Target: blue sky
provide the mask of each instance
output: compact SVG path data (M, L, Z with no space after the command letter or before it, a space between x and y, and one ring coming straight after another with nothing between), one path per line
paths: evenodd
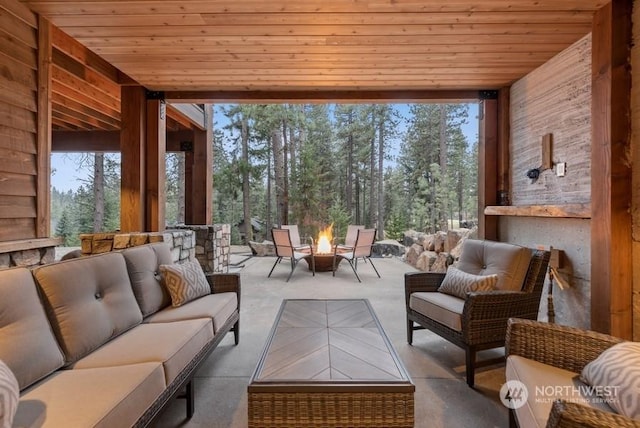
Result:
M51 157L51 164L53 171L51 179L51 185L60 191L76 190L88 176L89 172L88 168L80 168L78 165L82 155L75 153L64 154L62 153L54 153ZM478 104L470 104L469 116L469 120L467 124L463 126L463 130L469 142L476 141L478 132ZM217 124L216 126L221 126L222 119L218 113L220 110L219 106L215 106L215 114L214 118ZM398 104L397 107L400 112L405 115L408 111L408 104Z

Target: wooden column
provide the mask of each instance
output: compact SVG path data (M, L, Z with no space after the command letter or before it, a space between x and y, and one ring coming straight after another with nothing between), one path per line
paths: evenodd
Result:
M146 179L145 174L146 116L146 93L145 88L138 86L121 86L121 133L120 137L121 153L121 205L120 228L123 232L145 231L146 212L145 183Z
M498 218L494 216L485 216L484 211L485 207L497 205L498 184L497 180L498 172L498 155L497 151L498 141L498 103L496 91L486 91L481 92L478 157L478 237L482 239L498 240Z
M629 53L631 41L631 1L613 0L595 13L593 24L592 41L592 124L591 185L592 210L591 237L591 329L627 339L632 339L632 237L630 208L632 191L631 168L629 163L630 141L630 92Z
M213 176L212 125L212 105L205 105L205 118L206 130L194 130L193 150L185 152L185 221L190 224L213 224L212 211Z
M166 148L166 106L164 100L160 99L149 99L146 106L147 112L146 155L146 231L161 231L165 229L165 216L166 196L165 192L166 172L166 162L165 158Z
M37 238L46 238L50 236L50 185L51 169L50 165L51 145L51 126L52 118L51 89L52 50L51 37L51 25L49 21L39 16L38 21L38 66L37 119L37 178L36 215L35 234Z
M511 179L510 146L510 87L506 87L499 90L498 101L498 107L497 124L498 130L497 153L498 172L497 181L497 201L498 205L505 206L511 204Z

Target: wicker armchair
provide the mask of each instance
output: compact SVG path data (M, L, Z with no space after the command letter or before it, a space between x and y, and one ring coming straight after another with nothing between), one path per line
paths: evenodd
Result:
M407 325L407 342L412 345L414 330L429 329L465 350L467 385L474 387L475 368L497 363L496 359L476 361L477 351L504 346L508 319L512 317L537 319L539 305L549 259L549 251L532 250L532 255L521 291L504 291L472 292L467 294L461 314L459 314L461 326L460 330L452 328L413 309L410 305L411 295L417 292L436 292L444 279L445 274L425 272L405 273L405 294Z
M599 333L576 328L522 319L509 319L506 340L506 356L516 355L545 364L577 373L581 372L585 365L593 360L606 349L622 341L622 339ZM608 412L576 403L557 400L553 404L546 427L631 427L640 428L640 422L615 413ZM510 410L510 427L517 427L514 411Z

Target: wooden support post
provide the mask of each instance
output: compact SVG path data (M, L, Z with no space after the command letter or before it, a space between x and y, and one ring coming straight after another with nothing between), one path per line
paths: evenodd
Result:
M631 1L613 0L596 12L593 19L592 42L592 130L591 185L592 212L591 233L591 329L626 339L632 339L632 221L630 211L632 190L631 169L629 164L630 140L630 92L631 82L629 60L629 52L631 44Z
M165 229L165 214L166 196L165 192L166 172L166 162L165 158L166 148L166 106L164 100L160 99L148 99L147 104L146 161L146 231L161 231Z
M500 90L498 96L498 140L497 144L498 162L498 169L497 186L498 192L497 199L498 205L506 206L511 204L511 197L510 193L511 189L510 136L510 87L505 87Z
M491 91L481 99L480 110L480 122L478 156L478 237L482 239L498 240L498 218L494 216L488 216L484 214L485 207L497 205L497 197L498 155L497 151L498 141L498 106L497 93Z
M51 85L52 52L51 37L52 26L49 21L42 17L38 17L38 65L37 118L37 176L36 215L35 234L37 238L46 238L50 236L50 185L51 169L50 165L51 143L51 133L52 111L51 96L52 92Z
M212 140L212 105L205 105L205 118L207 125L206 130L194 130L193 148L192 152L186 152L185 185L185 212L185 219L190 224L212 224L213 220L212 215L213 171L212 167L213 163Z
M145 231L146 227L145 168L146 124L146 89L140 86L122 86L121 91L121 120L122 124L120 140L121 148L121 205L120 228L123 232Z

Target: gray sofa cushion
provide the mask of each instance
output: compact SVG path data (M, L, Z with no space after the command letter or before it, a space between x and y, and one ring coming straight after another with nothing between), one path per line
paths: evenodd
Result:
M514 245L506 243L482 240L467 239L464 243L459 261L455 264L457 268L465 272L476 275L485 275L498 274L498 281L495 288L499 290L509 291L521 291L531 260L532 253L529 248Z
M462 313L464 308L465 300L444 293L434 292L415 292L411 294L409 304L410 308L419 313L440 323L445 325L454 330L458 331L462 331Z
M164 323L142 324L113 340L94 352L77 362L72 366L74 370L81 369L125 365L153 361L163 363L165 374L166 384L173 382L178 375L213 338L213 331L210 318Z
M226 292L227 293L211 294L194 300L185 305L178 307L169 306L145 319L144 323L169 322L202 318L210 318L213 322L213 332L217 333L224 324L235 311L238 307L236 293Z
M52 326L65 355L68 364L76 361L110 340L143 321L142 316L132 290L123 255L119 253L109 253L85 257L42 266L32 271L41 289Z
M19 268L0 271L0 358L10 367L17 379L21 390L61 367L64 363L64 357L56 341L43 307L37 293L36 286L30 271L24 268Z
M21 400L14 421L14 427L30 427L43 426L37 422L45 422L44 427L92 427L96 428L131 427L145 411L158 398L165 388L165 382L162 364L155 362L148 362L142 364L78 370L61 370L26 391Z
M150 315L167 306L172 302L168 292L161 282L161 276L159 270L159 265L173 263L169 246L165 243L155 243L126 249L122 253L125 259L134 294L144 317Z

